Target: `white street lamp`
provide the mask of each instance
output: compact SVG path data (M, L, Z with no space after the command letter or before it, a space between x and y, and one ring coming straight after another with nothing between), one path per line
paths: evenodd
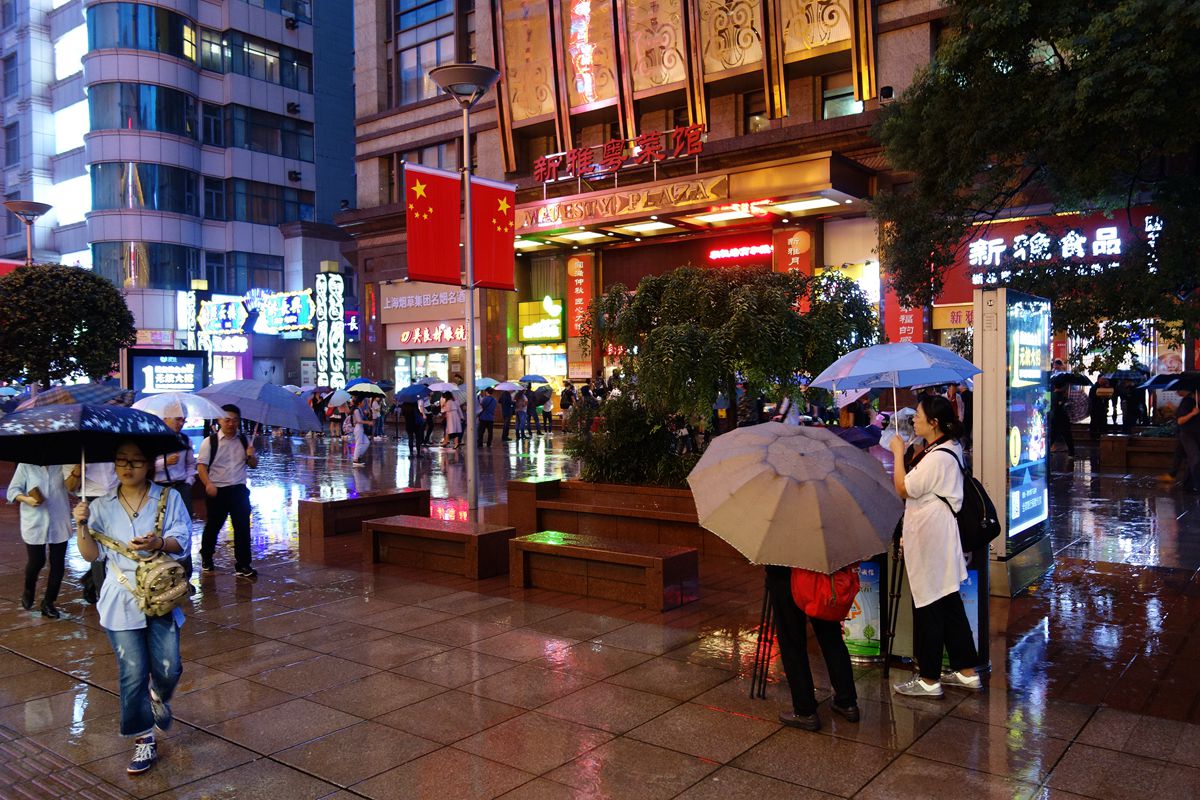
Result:
M32 227L37 218L43 215L51 209L51 205L34 201L12 200L3 203L4 207L22 220L26 227L26 237L27 249L26 266L32 265Z
M449 64L430 70L429 77L443 90L457 101L462 109L463 131L462 149L465 192L464 211L466 217L465 236L465 285L467 290L466 315L466 328L467 334L465 375L468 400L465 429L466 447L466 488L468 507L473 509L478 506L476 391L475 374L475 287L472 240L471 201L471 151L469 121L470 109L498 82L499 72L493 68L477 64Z

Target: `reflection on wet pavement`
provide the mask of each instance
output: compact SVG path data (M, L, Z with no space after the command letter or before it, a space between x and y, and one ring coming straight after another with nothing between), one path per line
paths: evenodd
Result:
M183 634L184 676L174 706L179 723L161 743L161 761L145 777L126 777L127 744L117 736L116 665L95 613L69 584L60 603L70 618L52 622L17 605L24 559L14 506L0 507L0 797L448 798L505 797L737 798L742 797L1050 797L1200 796L1200 631L1194 610L1200 606L1200 501L1144 475L1098 474L1086 460L1054 474L1051 531L1057 566L1028 593L1013 600L991 600L991 673L980 696L950 690L943 701L893 697L876 666L855 668L863 720L854 726L819 709L826 728L815 734L780 727L776 718L788 695L776 660L765 701L747 697L761 601L761 572L731 559L701 560L701 600L666 613L548 591L510 589L505 576L481 581L384 565L364 566L354 545L321 564L298 561L297 501L402 486L429 487L438 517L464 519L462 454L439 451L414 460L394 441L373 443L367 469L353 469L337 443L298 438L261 445L261 465L253 475L255 582L233 578L231 544L223 537L214 574L201 575ZM482 516L502 519L508 478L575 474L558 438L538 438L532 445L481 450ZM813 666L821 700L830 696L823 663L814 651Z

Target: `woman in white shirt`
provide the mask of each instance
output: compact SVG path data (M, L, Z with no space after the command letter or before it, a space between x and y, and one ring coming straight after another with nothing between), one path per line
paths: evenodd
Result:
M43 616L58 619L62 614L54 607L65 571L65 556L71 527L69 503L61 466L48 467L22 463L17 466L7 491L7 501L20 503L21 536L26 546L25 584L20 604L26 610L32 610L38 577L47 560L47 548L49 552L50 570L45 595L40 609Z
M455 449L460 448L462 443L463 419L461 408L457 399L451 391L442 394L441 403L441 411L444 417L447 444Z
M150 481L151 462L137 445L128 441L117 448L114 461L119 484L113 493L90 502L82 501L73 510L77 528L77 544L82 557L93 562L102 558L109 564L97 607L101 624L108 636L118 662L120 694L120 734L135 739L135 753L126 771L138 775L153 766L157 756L154 729L168 730L173 720L169 704L183 670L178 637L184 618L180 607L163 616L147 616L141 610L132 592L117 579L116 570L122 572L130 585L136 585L137 563L119 552L103 547L90 535L93 530L143 553L161 551L180 561L190 550L191 517L179 493ZM158 503L164 491L167 495L161 530L156 529Z
M974 668L979 662L974 640L959 591L960 584L968 578L955 515L963 502L962 450L958 440L964 431L951 402L940 396L922 396L912 423L915 431L928 445L906 465L904 458L904 440L897 435L888 444L895 458L894 479L897 493L906 500L903 527L904 559L915 608L914 619L915 653L919 669L918 675L894 687L898 693L913 696L942 697L942 684L978 691L983 686ZM951 670L942 674L942 650L948 651Z
M371 401L367 398L359 398L354 402L352 413L354 437L353 442L353 466L365 466L365 458L371 442L367 432L368 426L372 424L371 407Z

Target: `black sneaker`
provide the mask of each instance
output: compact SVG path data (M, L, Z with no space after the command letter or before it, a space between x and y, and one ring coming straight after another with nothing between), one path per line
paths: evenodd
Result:
M238 577L251 579L256 578L258 574L255 569L247 567L248 568L239 568L235 570L235 575Z
M798 715L794 713L786 712L780 712L779 717L779 721L785 725L790 727L794 727L813 732L819 731L821 727L820 719L815 713L807 715Z
M157 757L157 750L154 735L146 735L135 740L135 753L127 768L127 773L132 775L144 773L152 767Z
M202 564L202 572L215 572L216 570L215 564L211 563Z

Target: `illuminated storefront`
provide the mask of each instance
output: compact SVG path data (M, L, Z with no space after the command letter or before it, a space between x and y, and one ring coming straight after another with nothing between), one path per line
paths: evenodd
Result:
M518 327L525 373L543 375L558 387L568 376L568 350L564 334L564 306L561 299L546 296L540 301L523 302L518 304Z
M465 319L466 291L454 287L416 282L399 283L393 282L380 285L380 318L383 323L386 346L396 386L402 387L421 377L433 375L444 382L463 370L467 332Z

